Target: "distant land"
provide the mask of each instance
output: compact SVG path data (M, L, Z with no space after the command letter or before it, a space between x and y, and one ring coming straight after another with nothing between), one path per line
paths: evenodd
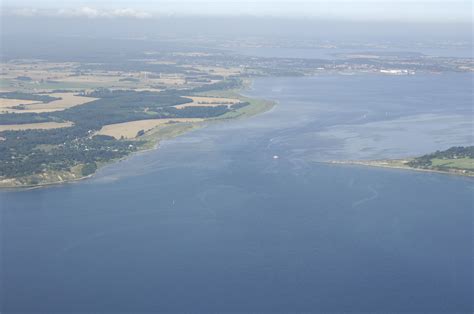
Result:
M178 45L156 50L140 48L137 41L133 41L132 51L122 54L114 54L111 46L110 54L97 54L90 60L68 55L71 60L65 61L52 52L45 53L42 59L4 59L0 76L0 188L35 187L74 181L89 177L105 164L122 159L135 152L154 148L160 140L173 137L211 122L251 116L269 110L274 104L270 101L244 97L240 92L255 78L264 77L367 74L372 75L415 75L419 73L474 72L473 60L468 58L449 58L431 57L420 54L363 52L340 55L333 60L294 58L254 57L218 50L184 48Z
M365 161L330 161L334 164L348 164L378 167L399 169L443 173L474 177L474 146L460 147L452 147L443 151L437 151L433 153L414 158L400 159L392 159Z

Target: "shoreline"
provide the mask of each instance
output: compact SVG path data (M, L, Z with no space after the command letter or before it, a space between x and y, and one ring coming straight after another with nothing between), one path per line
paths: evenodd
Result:
M389 160L355 161L348 160L346 161L334 161L321 162L323 163L335 165L352 165L368 167L401 170L409 171L413 171L427 173L434 173L448 175L474 178L474 173L469 171L465 172L465 170L460 170L446 171L434 169L415 168L400 164L390 164L391 162L396 163L401 163L407 160Z
M250 105L229 113L222 116L198 122L192 122L173 125L167 125L164 127L157 127L151 130L144 137L146 142L142 148L138 150L118 159L99 164L96 171L90 175L58 181L40 183L36 184L18 184L19 178L6 178L0 181L0 191L25 191L77 183L94 177L100 169L129 158L137 154L153 151L159 149L161 141L172 139L187 133L201 128L208 124L247 118L258 115L271 110L277 105L277 102L269 100L249 97L243 94L243 90L245 90L250 82L246 82L243 88L235 90L212 91L207 94L218 94L222 93L227 94L231 94L237 98L250 102ZM6 181L13 181L17 184L8 184L1 185ZM64 175L71 176L71 172L63 172ZM256 110L249 112L249 107ZM156 134L161 132L165 132L162 134Z

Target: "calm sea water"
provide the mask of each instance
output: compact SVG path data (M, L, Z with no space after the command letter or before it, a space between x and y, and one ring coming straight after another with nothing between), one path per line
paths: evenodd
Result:
M93 179L79 183L44 189L0 193L1 223L1 311L83 312L156 311L209 312L236 311L250 312L329 311L344 312L473 312L473 180L454 176L325 164L318 161L337 159L379 158L423 153L455 144L472 144L472 75L451 74L436 76L394 77L384 76L336 76L266 79L258 80L248 94L278 100L279 104L271 111L253 118L212 125L162 144L159 150L136 155L126 161L106 167Z

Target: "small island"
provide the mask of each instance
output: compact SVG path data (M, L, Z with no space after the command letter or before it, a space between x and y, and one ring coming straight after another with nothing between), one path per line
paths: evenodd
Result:
M433 153L414 158L400 159L368 160L370 161L330 161L334 164L348 164L368 166L400 169L451 174L466 176L474 176L474 146L469 146L465 147L461 146L456 146L443 151L437 151Z

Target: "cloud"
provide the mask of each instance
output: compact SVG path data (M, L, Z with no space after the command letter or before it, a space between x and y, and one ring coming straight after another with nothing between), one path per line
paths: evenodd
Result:
M93 19L98 18L134 18L141 19L152 18L151 14L144 11L137 10L130 8L106 9L99 9L87 6L74 9L69 8L67 9L60 9L56 10L48 9L23 8L10 10L5 13L16 16L29 17L41 16L50 17L62 17L67 18L76 17L89 18Z
M67 0L0 0L0 10L5 15L26 16L62 17L67 18L78 17L95 19L102 18L129 18L142 19L169 16L252 16L277 17L300 17L345 20L380 21L417 21L440 22L467 22L472 23L472 0L326 0Z
M128 8L124 8L126 9L116 9L112 11L112 16L117 17L125 17L144 18L149 18L153 16L149 13Z
M9 14L19 16L26 17L30 17L37 16L39 12L38 11L40 10L33 8L23 8L19 9L16 9L12 10L9 12L7 10L7 13L11 13Z
M90 7L82 7L78 9L61 9L57 11L57 16L70 17L76 17L99 18L118 18L122 17L135 18L143 19L152 17L152 15L146 12L133 9L129 8L123 8L107 10L108 9L98 9Z

